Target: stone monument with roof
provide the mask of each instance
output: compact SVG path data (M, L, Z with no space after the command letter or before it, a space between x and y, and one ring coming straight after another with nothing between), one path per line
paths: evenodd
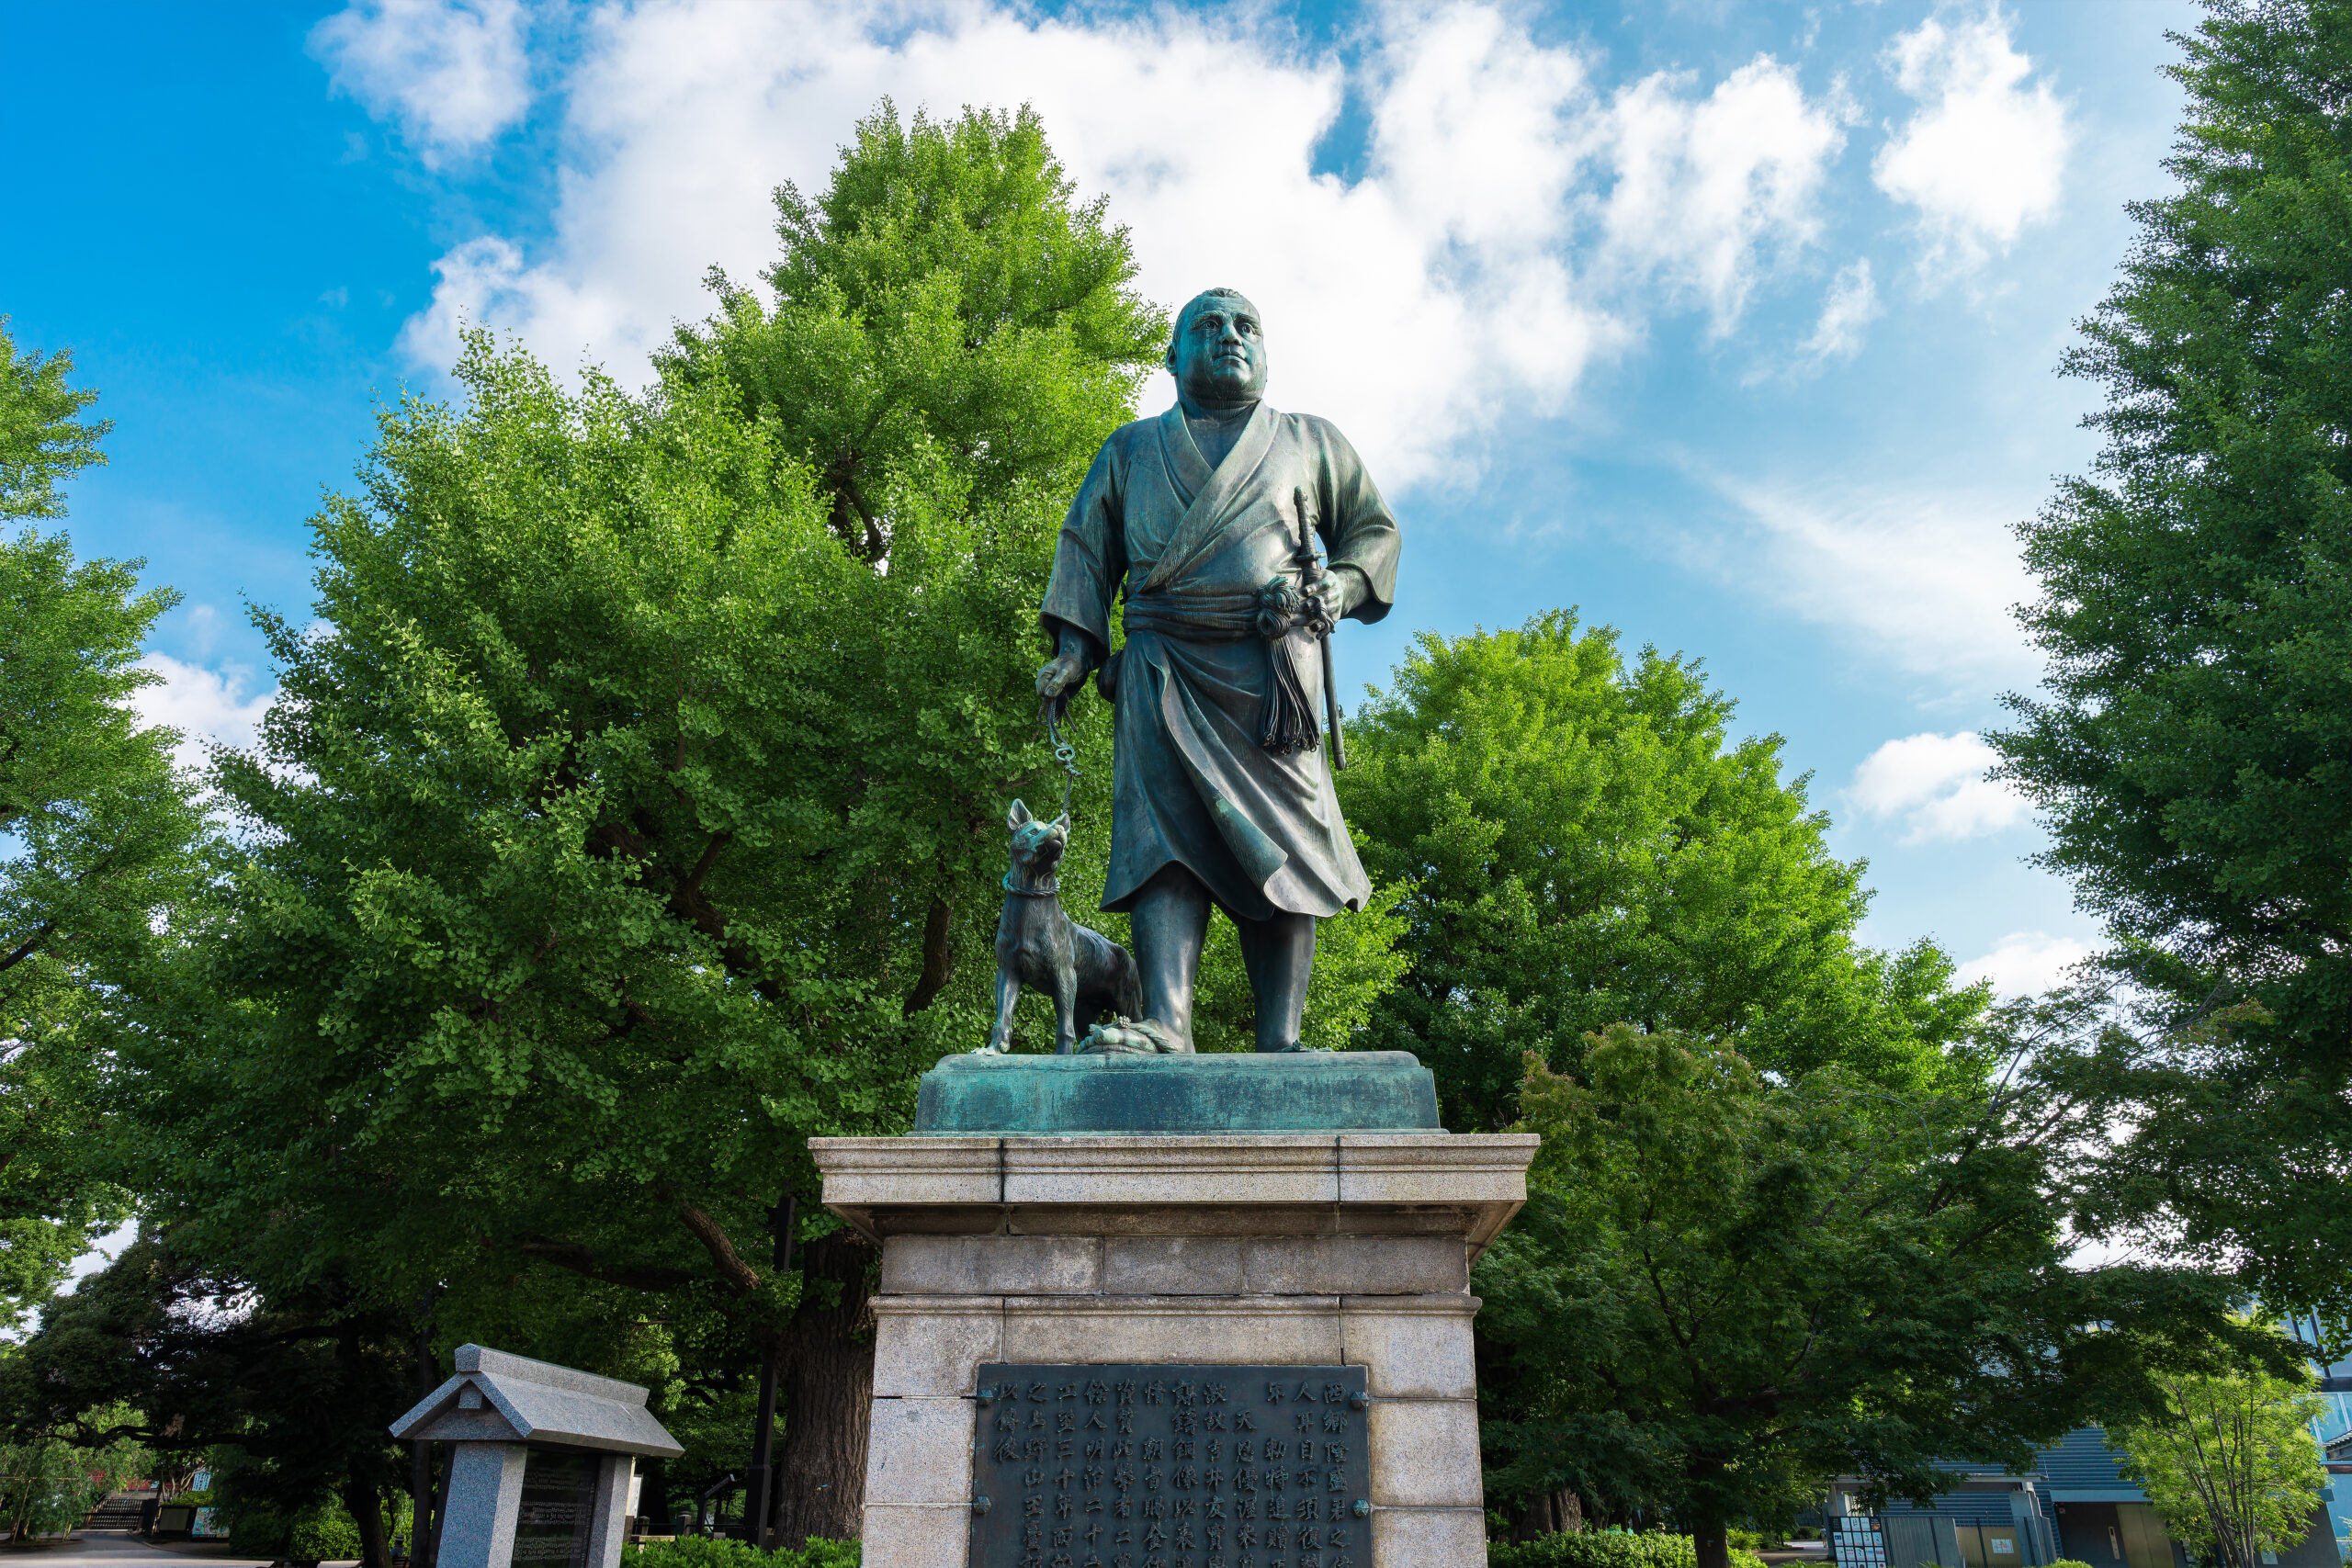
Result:
M441 1521L437 1560L443 1568L616 1568L632 1505L635 1461L641 1457L675 1459L684 1451L646 1408L647 1388L469 1344L454 1352L455 1374L391 1426L394 1438L451 1443L454 1448Z

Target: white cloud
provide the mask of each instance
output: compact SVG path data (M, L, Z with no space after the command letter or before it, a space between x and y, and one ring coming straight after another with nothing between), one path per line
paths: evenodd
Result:
M1770 57L1749 62L1705 91L1686 75L1657 75L1609 96L1577 47L1542 44L1491 4L1377 11L1356 90L1374 107L1361 178L1351 185L1311 169L1351 84L1336 59L1308 56L1259 10L1056 17L967 0L766 6L699 0L658 0L594 12L557 85L566 96L561 195L545 243L481 234L442 257L432 306L404 329L403 347L429 365L447 366L465 320L509 330L560 369L589 355L626 376L678 321L708 311L699 280L713 262L746 280L775 254L770 188L782 180L820 189L850 125L888 94L905 111L1034 104L1081 192L1108 192L1114 215L1136 233L1144 291L1170 305L1214 283L1245 288L1267 312L1276 403L1333 417L1392 489L1468 471L1479 437L1508 412L1555 412L1590 362L1629 342L1664 299L1695 300L1722 326L1736 319L1759 279L1815 236L1821 176L1842 140L1838 118Z
M1865 815L1878 818L1901 818L1907 825L1904 842L1968 839L1997 833L2026 821L2030 810L2025 799L2006 783L1985 777L1998 759L1994 750L1973 732L1947 735L1924 733L1884 742L1860 765L1845 795Z
M379 117L397 119L428 166L477 150L525 113L530 99L524 13L517 0L357 0L320 22L309 37L312 53L329 66L334 83Z
M181 767L200 772L209 762L208 740L237 749L250 749L256 742L259 724L277 696L275 689L246 696L251 673L240 666L209 669L153 652L139 661L164 680L135 694L131 704L143 724L169 727L183 736L175 756Z
M1745 545L1711 540L1698 561L1729 581L1767 593L1795 615L1839 633L1895 667L1937 680L1974 686L2032 678L2039 667L2009 609L2036 596L2036 588L2018 554L2011 525L2034 509L2032 494L1915 484L1792 486L1770 481L1716 480L1715 485L1747 517L1754 531Z
M2011 997L2046 991L2064 982L2072 967L2092 955L2093 949L2081 940L2033 931L2012 932L1999 939L1991 951L1959 966L1955 976L1962 986L1990 978L1997 994Z
M1816 365L1851 358L1860 352L1868 325L1882 314L1869 258L1860 258L1839 270L1832 281L1813 334L1802 347L1804 357Z
M1894 39L1886 58L1901 89L1919 106L1882 148L1873 162L1874 183L1894 199L1918 209L1921 235L1928 243L1922 273L1975 266L1992 251L2008 247L2027 224L2050 217L2057 209L2071 135L2065 109L2046 81L2029 82L2034 62L2012 46L2009 19L1994 6L1977 18L1949 23L1935 16Z
M1727 77L1702 99L1684 96L1688 76L1657 73L1618 96L1611 119L1616 182L1606 201L1606 231L1620 265L1632 265L1705 300L1717 335L1727 331L1741 312L1769 248L1792 249L1813 239L1818 231L1817 200L1824 172L1845 141L1836 107L1807 100L1792 69L1762 55Z

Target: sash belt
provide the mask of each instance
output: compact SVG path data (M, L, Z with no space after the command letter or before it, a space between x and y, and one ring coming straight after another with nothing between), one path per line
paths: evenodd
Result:
M1288 634L1269 640L1259 629L1260 597L1256 592L1170 597L1148 594L1128 601L1123 623L1128 634L1148 631L1198 644L1257 641L1265 645L1267 662L1267 692L1260 720L1260 746L1279 755L1317 749L1319 734L1293 657ZM1120 674L1109 670L1109 694L1115 692ZM1124 662L1124 648L1114 662Z
M1123 622L1127 633L1145 630L1196 643L1227 643L1259 639L1256 625L1257 603L1255 593L1230 593L1165 598L1154 594L1128 601Z

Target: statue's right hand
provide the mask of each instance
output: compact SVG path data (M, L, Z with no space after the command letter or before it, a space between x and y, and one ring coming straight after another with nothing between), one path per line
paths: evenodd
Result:
M1079 655L1066 653L1059 655L1041 668L1036 678L1036 689L1042 701L1054 704L1082 683L1085 673L1084 661Z

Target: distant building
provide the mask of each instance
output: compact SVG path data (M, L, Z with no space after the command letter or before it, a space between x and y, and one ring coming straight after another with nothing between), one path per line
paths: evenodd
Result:
M1928 1509L1896 1501L1871 1517L1860 1515L1852 1497L1860 1483L1842 1480L1830 1497L1828 1541L1839 1568L1907 1568L1925 1563L1945 1568L2035 1568L2064 1557L2096 1568L2193 1568L2195 1559L2173 1538L2141 1488L2121 1475L2117 1457L2098 1428L2083 1428L2040 1452L2033 1472L2020 1475L1962 1471L1964 1479ZM2346 1556L2340 1497L2352 1489L2352 1463L2344 1465L2345 1480L2325 1490L2305 1541L2275 1558L2276 1568L2337 1568Z
M1854 1500L1861 1483L1849 1477L1835 1483L1828 1499L1828 1540L1839 1568L2035 1568L2062 1557L2097 1568L2194 1568L2183 1545L2171 1539L2142 1488L2121 1475L2118 1458L2098 1428L2082 1428L2040 1452L2033 1472L2015 1476L1950 1467L1963 1479L1926 1510L1897 1502L1874 1516L1861 1515ZM2309 1534L2298 1547L2265 1560L2278 1568L2335 1568L2352 1559L2352 1362L2321 1363L2312 1356L2326 1409L2312 1428L2330 1472ZM2290 1321L2281 1326L2299 1342L2316 1346L2321 1337L2315 1323Z
M2324 1501L2339 1558L2352 1560L2352 1360L2321 1364L2315 1353L2312 1359L2320 1376L2319 1391L2326 1407L2321 1418L2313 1424L2314 1436L2320 1440L2330 1473L2329 1491ZM2289 1320L2286 1330L2301 1343L2316 1346L2324 1337L2317 1319Z

